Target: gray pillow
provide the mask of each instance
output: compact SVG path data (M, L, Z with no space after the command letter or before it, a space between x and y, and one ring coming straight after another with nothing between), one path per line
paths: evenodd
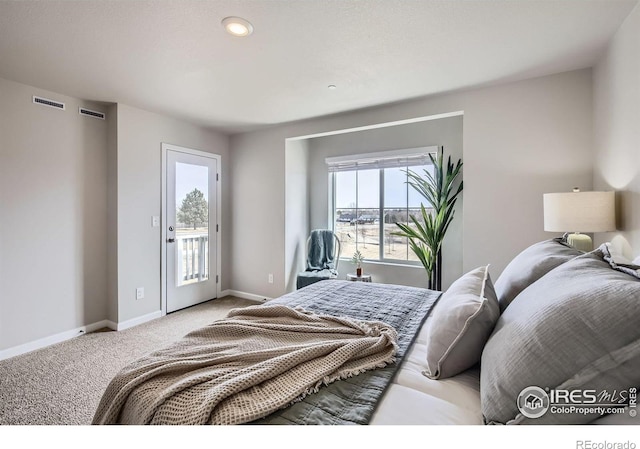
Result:
M601 415L594 413L555 413L551 396L547 395L545 404L544 392L551 390L595 390L598 395L605 390L620 397L621 392L640 386L640 287L639 272L630 270L626 273L616 269L605 260L606 250L604 246L597 250L575 258L554 269L522 292L502 314L483 351L481 363L481 392L482 410L486 423L535 424L569 424L588 423ZM531 386L539 387L532 397ZM543 415L535 418L538 411Z
M428 377L438 379L450 377L469 369L480 361L482 350L500 315L497 298L486 266L475 269L456 280L440 299L434 309L433 316L427 335L427 368L423 374Z
M557 238L536 243L530 246L517 255L507 266L498 278L495 284L495 288L502 313L519 293L548 272L560 265L584 253L563 242L560 238Z

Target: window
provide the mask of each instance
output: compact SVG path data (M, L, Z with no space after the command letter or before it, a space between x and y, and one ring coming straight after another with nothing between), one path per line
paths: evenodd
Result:
M343 258L350 258L356 250L360 251L366 259L399 263L418 263L418 259L410 249L406 238L391 234L399 230L395 222L409 223L411 215L421 218L420 205L425 199L409 185L407 172L408 168L422 176L426 170L432 173L433 168L428 154L437 151L437 147L424 148L371 154L347 157L327 158L330 180L330 205L332 213L333 228L341 241Z

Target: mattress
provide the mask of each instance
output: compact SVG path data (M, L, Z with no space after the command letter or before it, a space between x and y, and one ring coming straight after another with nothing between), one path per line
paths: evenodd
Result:
M451 378L438 380L430 379L422 374L426 367L426 338L428 326L433 318L429 316L379 403L370 421L371 425L483 425L480 398L480 373L477 367L473 368Z

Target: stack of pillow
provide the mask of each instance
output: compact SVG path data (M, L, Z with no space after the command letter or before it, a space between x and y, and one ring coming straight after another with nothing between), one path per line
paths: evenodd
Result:
M527 418L518 409L518 396L526 387L535 386L545 390L593 390L619 394L633 387L640 387L640 266L616 264L605 244L588 254L564 244L559 238L533 244L513 259L493 286L488 267L480 267L459 278L442 296L434 309L432 324L428 329L427 342L428 347L426 376L435 379L451 377L477 364L481 363L481 401L485 422L508 424L567 424L588 423L601 416L596 413L546 413L536 418Z

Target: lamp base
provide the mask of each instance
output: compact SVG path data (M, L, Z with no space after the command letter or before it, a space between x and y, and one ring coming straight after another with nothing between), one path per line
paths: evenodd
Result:
M593 243L591 237L585 234L576 233L572 233L567 235L566 239L567 243L577 249L585 252L589 252L593 250Z

